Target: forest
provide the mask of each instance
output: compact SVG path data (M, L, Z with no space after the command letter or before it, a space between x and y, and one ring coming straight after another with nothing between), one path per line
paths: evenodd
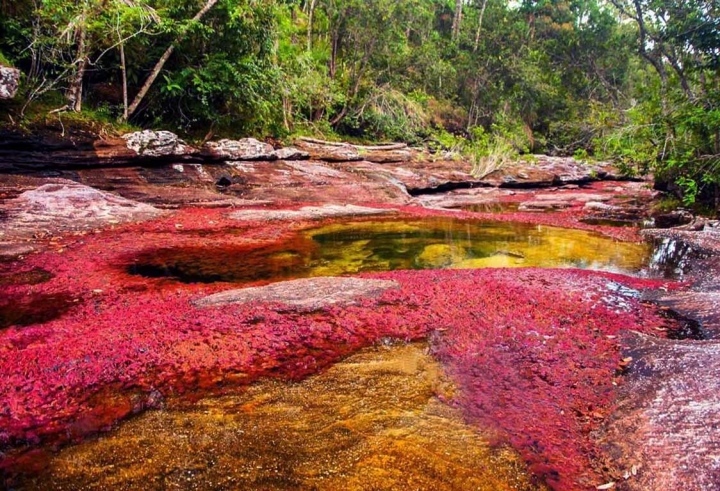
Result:
M167 128L197 141L217 136L287 137L309 135L365 141L400 141L462 151L469 156L541 153L613 160L627 173L654 174L658 185L676 193L687 206L698 203L717 211L720 198L720 5L717 0L403 0L0 0L0 63L23 71L21 91L14 101L0 104L3 125L21 125L49 114L76 113L121 125Z

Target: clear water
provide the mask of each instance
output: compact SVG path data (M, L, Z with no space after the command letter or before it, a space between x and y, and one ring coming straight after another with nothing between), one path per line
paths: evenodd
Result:
M334 276L364 272L416 269L506 267L570 267L636 274L650 261L652 245L620 242L591 232L535 225L501 222L466 221L443 217L415 221L383 220L345 222L303 231L285 242L268 247L250 248L246 245L172 248L147 251L137 256L128 268L129 273L152 277L164 277L190 283L277 281L292 278L320 276Z

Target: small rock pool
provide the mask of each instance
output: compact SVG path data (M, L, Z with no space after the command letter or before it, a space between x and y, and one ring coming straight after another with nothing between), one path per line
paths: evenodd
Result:
M164 248L145 251L135 256L127 268L129 273L148 277L169 278L188 283L278 281L291 278L325 276L408 269L513 267L569 267L632 274L637 274L649 263L654 248L650 244L621 242L592 232L510 222L457 220L445 216L419 220L376 219L344 222L301 231L280 244L261 248L244 245L230 245L216 246L211 243L201 246Z

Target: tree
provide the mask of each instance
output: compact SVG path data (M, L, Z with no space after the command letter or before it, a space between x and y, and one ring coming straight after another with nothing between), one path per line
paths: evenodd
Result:
M686 203L691 204L697 199L712 199L716 210L720 204L720 93L717 80L720 73L720 5L711 0L680 1L676 0L611 0L621 14L634 22L638 32L638 54L652 66L660 82L659 100L661 108L658 118L650 123L664 129L664 140L658 146L660 150L651 163L660 178L678 185ZM645 98L645 104L653 104L653 98Z
M146 79L143 85L123 116L124 120L133 115L146 95L148 91L159 75L165 64L173 53L178 42L182 40L186 33L188 28L184 27L179 33L174 42L170 44L155 65ZM218 0L207 0L203 7L199 10L191 20L192 23L199 22L206 13L215 6Z

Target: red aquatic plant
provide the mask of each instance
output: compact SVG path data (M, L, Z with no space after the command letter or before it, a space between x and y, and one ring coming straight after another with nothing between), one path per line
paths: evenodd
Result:
M485 270L394 272L364 276L397 280L400 287L350 307L333 307L310 313L259 303L200 309L192 301L231 286L227 284L195 285L129 275L126 270L127 258L149 248L192 247L211 239L214 244L242 243L256 248L288 236L295 225L246 221L235 234L237 223L218 210L186 210L147 224L125 226L109 231L66 238L61 249L30 257L21 268L42 267L55 276L45 283L1 286L3 294L41 298L45 295L62 294L71 297L75 306L57 320L0 331L0 451L41 443L64 443L103 429L129 415L157 405L175 395L189 396L233 388L269 375L297 379L313 374L357 349L387 338L410 340L430 337L435 355L444 363L460 389L456 402L473 421L516 446L536 473L556 489L572 489L599 482L598 454L590 436L611 408L620 360L619 331L629 329L649 332L667 322L634 298L629 288L659 287L661 283L615 275L573 270ZM9 474L17 461L7 457L0 465Z

